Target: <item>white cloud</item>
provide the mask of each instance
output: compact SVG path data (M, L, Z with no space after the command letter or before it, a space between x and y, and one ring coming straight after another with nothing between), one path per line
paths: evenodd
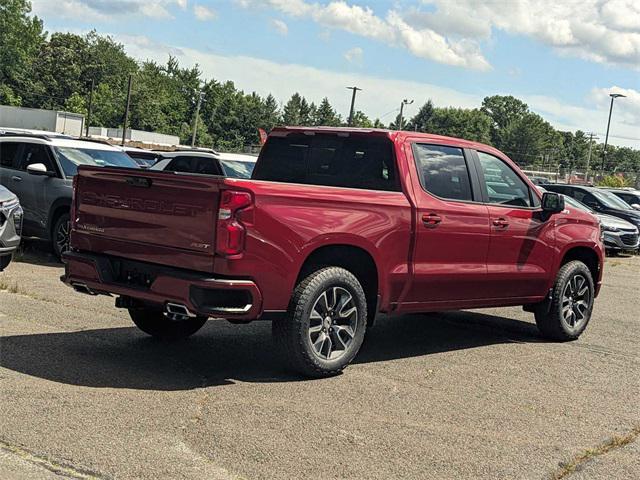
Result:
M197 4L193 6L193 11L196 18L201 21L207 21L215 19L217 17L217 13L212 9L203 5Z
M614 93L625 95L625 97L621 97L614 100L614 111L615 117L621 122L633 127L637 130L637 136L640 136L640 91L622 88L614 85L608 88L594 88L591 92L591 100L601 109L605 109L609 108L611 99L609 94Z
M295 64L283 64L253 57L220 55L188 48L160 45L141 36L131 37L115 35L116 39L124 44L128 53L138 58L166 62L168 51L186 66L199 65L205 77L233 81L238 88L265 96L271 92L279 101L286 101L296 90L308 99L317 103L326 96L343 116L348 115L350 96L345 87L355 85L364 90L358 94L356 107L373 119L380 118L386 123L395 118L400 102L404 98L414 99L415 103L406 109L408 116L412 116L425 101L431 98L437 107L449 107L478 108L484 96L499 93L513 95L527 102L532 110L540 114L557 128L565 130L575 130L592 131L604 136L608 112L607 94L612 91L628 94L628 98L617 99L611 126L610 143L640 148L637 121L633 124L627 123L640 115L640 91L612 88L594 89L590 97L586 99L588 107L572 105L552 97L528 95L517 91L499 92L489 91L472 94L433 84L395 79L380 78L363 74L354 74L331 71Z
M579 2L566 0L513 0L503 1L467 0L423 0L413 7L391 6L384 15L378 15L368 6L352 4L346 0L321 1L293 0L236 0L237 4L246 8L262 7L271 8L296 18L309 18L326 27L338 29L406 49L415 56L446 64L487 71L491 67L481 51L482 42L490 40L495 29L510 33L528 36L554 48L558 53L597 62L615 64L633 68L640 67L640 0L583 0Z
M640 63L640 3L636 0L584 0L577 2L566 0L512 0L508 2L486 2L479 0L423 0L430 8L426 12L416 8L411 10L408 16L412 17L417 28L431 28L437 32L469 39L489 39L494 28L510 33L525 35L554 48L560 53L602 63L608 63L637 68Z
M173 18L169 10L174 6L185 10L188 0L157 0L152 2L144 0L32 0L33 11L39 16L50 15L65 18L105 21L124 16L139 15L160 19Z
M359 47L355 47L348 50L344 53L344 57L348 62L357 64L361 64L363 59L363 49Z
M389 10L385 18L380 17L368 6L353 5L344 0L335 0L324 4L308 2L304 0L236 0L237 4L244 8L263 7L270 7L295 18L309 18L325 27L343 30L352 34L372 39L387 44L405 48L415 56L446 64L481 70L490 70L490 65L481 53L477 42L467 39L450 39L430 28L415 28L395 10Z
M279 19L271 19L270 22L272 28L278 33L283 36L286 36L288 33L288 28L287 24L283 21Z

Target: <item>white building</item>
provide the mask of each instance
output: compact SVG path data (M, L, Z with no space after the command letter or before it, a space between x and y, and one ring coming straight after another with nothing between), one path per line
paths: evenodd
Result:
M21 128L35 130L43 130L66 134L74 136L80 136L84 134L84 124L85 120L84 115L75 113L60 111L26 108L0 105L0 127L15 128Z

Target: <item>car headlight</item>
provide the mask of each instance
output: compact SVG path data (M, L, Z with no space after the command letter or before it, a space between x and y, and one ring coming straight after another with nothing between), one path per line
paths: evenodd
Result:
M614 232L618 232L621 230L618 228L613 226L609 226L602 224L601 225L603 231Z

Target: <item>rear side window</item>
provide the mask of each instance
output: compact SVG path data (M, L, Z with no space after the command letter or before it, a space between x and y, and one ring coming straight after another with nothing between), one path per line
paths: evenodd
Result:
M16 142L0 142L0 165L7 168L18 169L19 160L18 156L20 149L21 144Z
M469 173L462 149L453 147L424 144L413 144L413 152L422 187L428 192L440 198L461 201L473 201Z
M282 182L389 191L400 191L391 141L384 137L356 135L342 136L334 134L318 134L312 135L292 134L285 137L270 137L263 149L252 176L253 179Z

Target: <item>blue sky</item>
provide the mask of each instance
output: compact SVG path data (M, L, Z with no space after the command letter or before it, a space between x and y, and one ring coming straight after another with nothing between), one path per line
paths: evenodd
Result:
M222 0L218 1L162 0L148 3L142 0L34 0L34 11L44 19L47 31L96 31L114 35L134 57L165 61L170 51L184 64L199 63L206 77L233 81L246 91L271 92L283 102L296 90L316 102L326 95L344 116L348 111L349 93L344 87L355 83L363 88L356 105L371 117L390 121L403 97L416 100L408 115L430 97L439 106L478 107L484 95L511 94L524 100L558 128L580 129L604 135L608 110L608 94L614 90L628 95L616 101L610 142L640 148L640 2L617 0L615 10L597 0L555 2L551 0L515 0L508 2L469 0L326 1L316 0Z

